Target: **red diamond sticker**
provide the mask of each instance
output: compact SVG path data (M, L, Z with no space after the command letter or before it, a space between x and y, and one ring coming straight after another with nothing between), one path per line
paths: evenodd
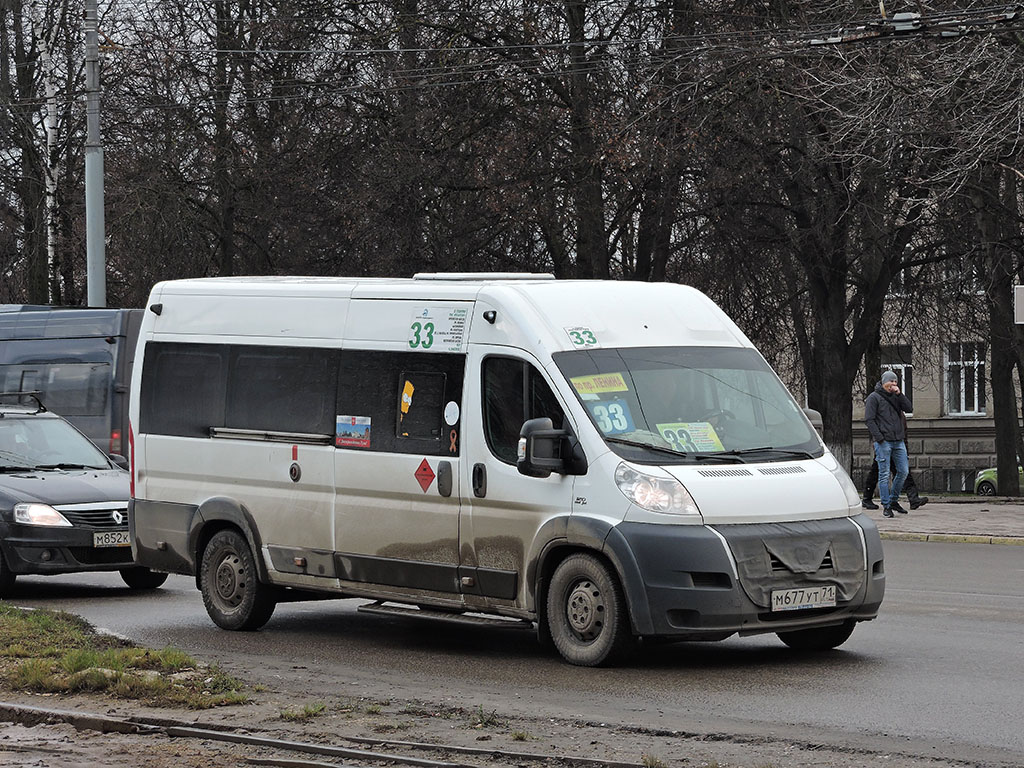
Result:
M417 470L415 471L414 475L421 487L425 494L435 478L435 474L426 459L423 459Z

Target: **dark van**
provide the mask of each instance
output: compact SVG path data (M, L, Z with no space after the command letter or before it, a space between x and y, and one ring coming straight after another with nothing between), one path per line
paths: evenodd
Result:
M67 419L107 454L125 454L128 414L128 392L135 349L142 313L141 309L75 308L30 305L0 305L0 391L37 391L49 409Z

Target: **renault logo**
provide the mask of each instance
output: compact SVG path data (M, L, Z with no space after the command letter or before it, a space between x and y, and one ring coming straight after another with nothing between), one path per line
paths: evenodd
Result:
M115 524L119 525L123 523L124 519L124 516L121 511L115 510L110 514Z

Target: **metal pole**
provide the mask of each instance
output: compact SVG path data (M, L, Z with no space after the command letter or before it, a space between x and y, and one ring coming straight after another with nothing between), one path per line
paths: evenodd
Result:
M92 307L106 307L106 301L103 170L103 155L100 128L100 70L98 40L98 17L97 0L85 0L84 21L86 40L86 53L85 64L87 99L87 133L85 151L86 254L87 258L87 304Z

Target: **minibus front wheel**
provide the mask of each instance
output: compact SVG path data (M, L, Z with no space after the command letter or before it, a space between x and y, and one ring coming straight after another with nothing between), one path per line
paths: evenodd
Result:
M212 620L220 627L231 630L247 631L259 629L269 620L276 606L271 588L259 581L254 557L247 541L241 533L233 529L225 529L215 534L207 544L203 551L200 574L200 587L205 607Z
M563 560L554 571L547 594L547 620L552 640L560 653L570 663L583 666L596 666L612 661L628 648L632 640L626 602L621 588L614 574L603 561L588 553L576 553Z
M833 649L841 645L851 636L856 623L853 619L849 619L841 624L832 626L804 629L777 633L779 639L788 646L796 650L811 651L825 651Z

